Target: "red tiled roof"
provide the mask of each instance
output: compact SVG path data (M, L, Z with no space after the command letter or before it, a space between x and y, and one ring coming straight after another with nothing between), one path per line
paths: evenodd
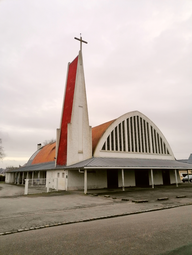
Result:
M34 158L31 164L37 164L41 163L50 162L55 160L56 152L56 142L53 142L55 143L45 145L37 154ZM92 128L92 155L100 139L107 129L115 120L111 120L111 121L104 123L98 126Z
M31 164L36 164L48 162L54 161L55 155L56 142L53 142L55 143L45 145L37 154L33 160Z

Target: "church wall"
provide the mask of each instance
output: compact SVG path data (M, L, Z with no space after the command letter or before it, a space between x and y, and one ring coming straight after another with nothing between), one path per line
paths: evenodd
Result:
M65 190L66 188L66 175L64 171L65 170L55 170L51 171L47 171L46 186L47 187L49 183L49 188L61 190ZM58 187L57 186L58 184Z
M124 169L124 183L125 187L128 187L135 186L135 174L134 170ZM122 172L120 169L118 172L118 187L122 187Z
M170 183L172 184L176 183L175 174L175 170L169 170L170 176ZM179 175L179 171L177 169L177 177L178 183L181 183L182 182Z
M89 189L106 188L107 186L107 171L105 170L93 170L89 171L88 169L87 174L87 188ZM68 190L83 190L84 188L84 173L80 173L79 171L70 170L72 171L68 171Z
M6 173L5 176L5 183L14 183L14 173Z
M153 170L154 185L163 185L163 183L162 170ZM152 185L151 178L151 172L149 169L149 185Z

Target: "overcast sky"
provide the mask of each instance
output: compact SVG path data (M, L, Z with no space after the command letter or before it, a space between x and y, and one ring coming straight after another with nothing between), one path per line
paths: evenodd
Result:
M83 46L83 55L90 125L95 126L118 117L130 111L139 110L155 123L166 137L177 159L188 158L192 150L192 0L182 0L136 0L37 0L0 0L0 135L6 156L4 160L0 160L0 167L15 166L23 165L35 151L38 144L56 137L56 130L60 125L61 110L62 106L67 68L67 64L75 58L79 50L79 42L73 39L82 33L83 39L89 42Z

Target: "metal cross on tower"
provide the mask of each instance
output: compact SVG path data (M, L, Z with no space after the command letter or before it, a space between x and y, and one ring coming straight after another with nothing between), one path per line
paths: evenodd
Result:
M73 38L75 39L79 41L80 41L80 49L82 52L82 42L87 44L89 43L85 41L81 39L83 38L82 37L80 33L80 39L75 37Z

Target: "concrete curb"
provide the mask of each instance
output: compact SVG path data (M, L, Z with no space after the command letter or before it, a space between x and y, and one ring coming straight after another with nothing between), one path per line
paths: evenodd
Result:
M44 225L31 227L29 228L19 229L11 231L7 231L2 233L0 233L0 236L8 235L18 233L34 230L37 230L45 228L54 227L59 226L72 224L86 222L94 221L99 220L113 218L125 216L131 215L144 213L157 211L169 209L175 208L179 207L192 205L192 203L185 203L187 204L177 205L171 205L158 208L148 209L125 213L115 214L113 215L101 216L90 218L79 220L69 221L56 223L52 223Z

